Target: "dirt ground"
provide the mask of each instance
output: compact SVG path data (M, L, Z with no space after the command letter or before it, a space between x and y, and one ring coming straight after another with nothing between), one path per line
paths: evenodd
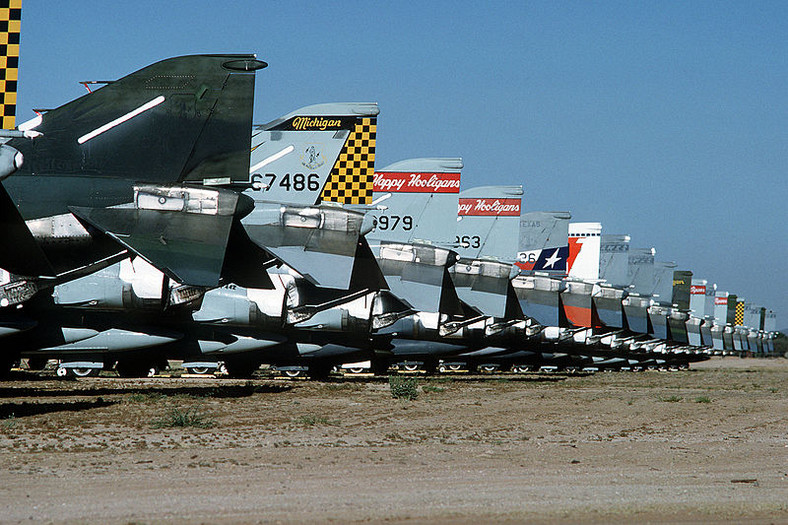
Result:
M717 358L680 372L613 372L571 376L546 374L419 378L417 400L393 399L386 379L311 381L153 378L142 380L97 378L68 381L37 378L0 382L0 522L87 523L359 522L367 521L451 523L512 522L574 523L585 522L788 523L788 359Z

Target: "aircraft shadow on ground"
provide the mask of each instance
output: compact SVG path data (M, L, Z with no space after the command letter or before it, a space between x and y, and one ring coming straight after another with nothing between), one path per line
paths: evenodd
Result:
M73 388L57 388L45 389L34 387L0 387L0 398L37 397L59 397L76 396L85 397L119 395L142 394L148 396L177 396L224 398L237 398L246 397L259 393L279 393L291 390L293 385L287 383L252 383L241 385L227 385L183 386L177 385L160 387L142 386L144 387L124 388L121 384L117 387Z
M96 400L38 403L25 402L17 403L4 403L0 404L0 419L14 418L66 411L78 411L114 405L120 401L113 400L95 399Z

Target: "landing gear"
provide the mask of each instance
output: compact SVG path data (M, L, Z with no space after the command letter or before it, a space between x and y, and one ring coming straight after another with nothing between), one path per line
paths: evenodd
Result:
M16 362L16 360L10 358L0 357L0 378L4 378L9 376L12 369Z
M388 374L390 366L387 360L381 359L373 359L371 362L371 369L374 375L379 376L384 376Z
M27 359L28 369L37 371L42 370L45 368L48 362L48 359L39 357L32 357Z
M98 376L101 369L100 368L82 367L67 367L59 366L56 370L56 375L59 377L93 377Z
M320 364L322 365L310 365L308 371L309 377L314 380L324 380L328 378L330 374L331 370L331 366L327 366Z
M223 363L229 376L235 378L251 378L258 369L260 365L260 362L245 360L227 360Z
M115 369L120 377L129 378L152 377L158 373L158 367L145 360L121 360L117 362Z
M195 367L189 367L185 368L188 374L197 375L208 375L213 369L208 367L200 366Z

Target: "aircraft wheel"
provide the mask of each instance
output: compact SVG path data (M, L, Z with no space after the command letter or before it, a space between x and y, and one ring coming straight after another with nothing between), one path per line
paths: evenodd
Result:
M56 375L59 377L66 377L68 374L68 369L62 367L58 367L56 370Z
M303 371L299 370L285 370L284 373L287 377L294 378L300 377L303 375Z
M155 366L150 365L144 361L127 360L123 360L117 362L115 369L120 377L128 378L151 377L157 372Z
M389 371L389 363L382 360L373 360L371 364L372 371L374 375L381 376L387 375Z
M260 366L259 363L243 360L238 361L225 361L224 365L229 376L233 378L251 378Z
M11 359L6 359L0 358L0 378L7 377L10 373L16 361L17 360Z
M39 358L33 357L28 359L28 368L31 370L43 370L48 363L48 359L44 358Z
M453 364L448 366L449 370L454 371L460 371L462 368L462 366L458 364Z
M314 365L309 367L309 377L314 380L324 380L328 378L330 374L331 367L319 366Z
M78 377L88 377L97 376L100 370L96 368L72 368L70 369L66 369L71 375Z
M419 365L417 364L409 364L411 363L403 365L404 370L412 372L416 371L419 369Z
M190 368L186 368L186 370L188 374L199 375L208 375L211 369L208 367L188 367Z
M495 372L497 368L493 365L483 365L479 367L479 371L486 373L493 373Z
M347 369L350 373L355 374L360 374L364 372L364 368L360 367L354 367Z
M440 365L438 369L439 372L441 373L445 373L447 371L447 367L444 365Z

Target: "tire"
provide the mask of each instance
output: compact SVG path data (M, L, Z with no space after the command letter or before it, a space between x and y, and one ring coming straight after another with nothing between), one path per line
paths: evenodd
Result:
M93 377L98 375L100 370L96 368L71 368L67 369L69 374L78 377Z
M243 360L238 361L225 361L224 364L228 375L233 378L251 378L260 366L259 363Z
M354 374L360 374L364 372L364 368L358 367L354 367L347 369L349 373Z
M117 362L115 369L120 377L129 378L134 378L151 377L151 370L155 376L156 367L145 361L127 360L122 360Z
M462 368L462 366L457 364L453 364L448 366L449 370L454 371L460 371Z
M389 371L389 363L383 360L373 360L371 364L371 368L374 375L379 376L383 376L388 375Z
M479 371L486 373L494 373L497 369L498 368L492 365L483 365L479 367Z
M47 358L36 357L32 357L27 360L29 369L37 371L43 370L46 366L48 362Z
M403 369L410 372L414 372L418 370L420 365L416 364L403 364Z
M4 378L9 376L12 368L16 362L14 359L0 358L0 378Z
M186 368L187 373L193 375L207 375L209 374L211 369L208 367L189 367L191 368Z
M331 367L319 366L310 366L308 372L310 378L314 380L324 380L328 378L331 371Z
M303 375L303 371L299 370L285 370L284 373L287 377L294 378L300 377Z

